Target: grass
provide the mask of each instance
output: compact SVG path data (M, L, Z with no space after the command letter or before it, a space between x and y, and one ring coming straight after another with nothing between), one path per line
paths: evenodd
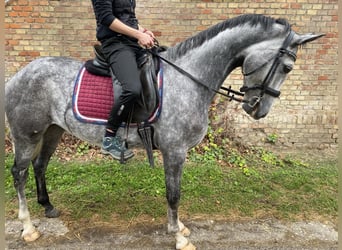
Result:
M224 218L251 217L263 216L289 220L299 218L337 218L337 161L327 161L316 164L310 164L288 157L283 158L267 151L259 149L244 155L234 151L220 162L212 160L201 161L199 156L192 152L184 168L182 187L181 212L191 216L197 215L218 216ZM166 205L164 179L164 171L160 165L153 169L149 167L146 161L140 159L128 161L124 166L110 160L100 159L84 162L75 161L63 162L53 158L48 168L47 175L48 190L51 202L65 214L76 220L90 217L95 214L100 215L102 220L108 220L114 215L124 220L130 220L142 214L157 219L166 218ZM13 163L13 155L6 156L6 165L5 178L6 218L17 217L17 203L16 194L12 184L10 169ZM32 217L43 217L43 210L36 202L35 185L31 167L26 191Z

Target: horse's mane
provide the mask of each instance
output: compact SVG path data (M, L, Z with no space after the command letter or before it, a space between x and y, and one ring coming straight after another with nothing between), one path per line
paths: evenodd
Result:
M201 32L194 36L189 38L170 49L172 50L172 54L177 57L184 55L187 51L193 49L202 45L205 41L209 40L217 35L221 32L229 28L232 28L240 25L249 24L253 26L261 25L266 31L270 29L273 25L273 24L277 23L285 26L284 32L287 32L291 27L287 20L281 18L277 19L270 17L258 14L246 14L230 19L228 19L213 26L208 29Z

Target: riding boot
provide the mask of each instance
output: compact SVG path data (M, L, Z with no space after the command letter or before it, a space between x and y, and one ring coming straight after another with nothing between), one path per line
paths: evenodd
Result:
M126 148L126 144L121 137L117 135L117 131L121 125L126 119L127 115L126 114L125 105L121 104L119 99L114 105L112 109L109 117L107 126L107 130L111 130L113 136L105 135L102 142L101 153L105 154L110 155L117 160L124 161L134 156L134 152Z
M111 155L114 159L119 160L127 160L134 156L134 153L130 150L126 148L125 144L119 135L115 135L115 137L104 137L103 140L102 144L101 153L108 155Z

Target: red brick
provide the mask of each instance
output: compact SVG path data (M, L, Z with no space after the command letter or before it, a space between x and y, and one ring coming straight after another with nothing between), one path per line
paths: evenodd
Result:
M27 56L36 57L40 56L40 52L34 51L21 51L23 52L19 52L19 56Z
M326 75L322 75L318 77L319 82L320 81L324 81L329 79L330 78Z
M209 9L205 9L200 12L203 14L211 14L212 12L213 11Z
M301 9L302 7L302 5L298 3L291 3L290 7L291 5L291 9Z
M14 45L18 45L19 43L19 41L17 40L7 40L7 42L8 44L13 46Z
M236 8L238 9L234 9L233 12L234 14L238 15L243 13L242 9Z

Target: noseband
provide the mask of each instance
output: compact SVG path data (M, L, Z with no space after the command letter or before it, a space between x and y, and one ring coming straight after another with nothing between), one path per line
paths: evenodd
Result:
M254 105L259 102L263 95L267 94L273 97L279 97L281 92L272 88L268 87L268 84L274 75L276 70L279 65L280 61L280 58L285 54L286 54L291 57L295 62L296 60L296 54L293 52L287 49L287 48L290 44L293 38L295 33L291 30L289 34L283 43L277 54L274 56L269 60L260 66L250 72L246 73L243 72L243 75L246 76L250 75L256 72L266 65L272 60L274 59L273 63L268 73L263 81L261 85L257 85L249 87L248 86L244 86L240 88L240 92L246 92L250 90L255 90L257 89L262 90L259 96L254 98L259 100L253 101Z

